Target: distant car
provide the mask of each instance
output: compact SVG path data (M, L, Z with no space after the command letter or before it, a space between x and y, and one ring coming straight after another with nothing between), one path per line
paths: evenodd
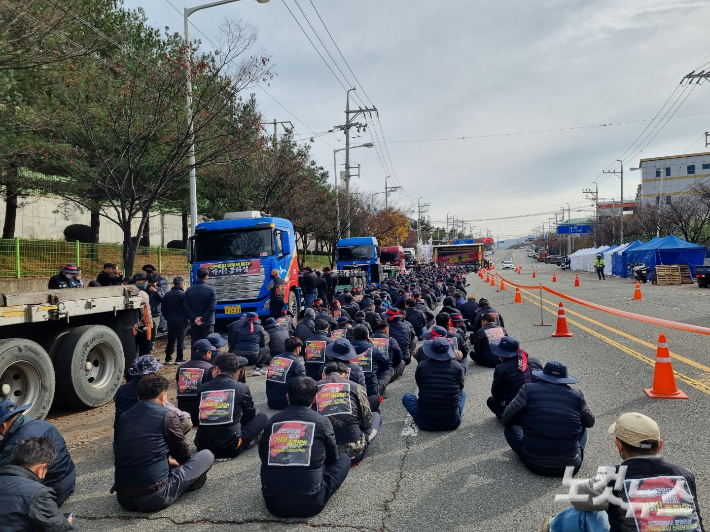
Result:
M549 256L545 257L544 262L547 264L557 264L559 257L555 255L547 255Z
M502 262L502 269L514 269L514 262L509 260L508 260Z
M529 251L528 253L528 257L532 257L534 256L534 252L533 251Z

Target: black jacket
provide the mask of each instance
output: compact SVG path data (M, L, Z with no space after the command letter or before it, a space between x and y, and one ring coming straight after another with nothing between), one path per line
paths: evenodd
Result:
M403 358L406 361L410 359L411 355L410 346L412 341L417 337L410 323L400 318L395 318L388 322L389 324L390 337L394 339L398 344Z
M583 430L594 426L595 418L588 406L582 391L563 384L555 384L542 381L523 385L514 399L506 408L502 417L503 424L507 427L518 425L522 426L524 437L520 452L525 465L534 472L542 475L563 476L566 466L574 466L577 470L582 464L582 455L579 443Z
M324 301L326 300L328 291L327 282L324 276L319 276L317 283L318 298Z
M199 425L199 400L198 389L202 384L210 381L212 377L213 364L209 361L203 358L193 351L192 359L180 365L176 371L177 393L177 407L181 410L189 413L194 426Z
M317 293L318 289L318 278L315 272L306 272L303 276L300 281L300 287L304 293Z
M315 323L313 319L304 319L296 326L295 336L301 340L303 344L302 354L305 349L305 344L309 337L315 334Z
M218 374L210 381L201 385L198 390L200 397L200 422L195 439L195 444L198 450L209 449L217 458L233 456L233 452L237 447L241 432L242 423L248 423L255 417L256 412L250 390L248 386L233 379L225 374ZM211 407L209 403L216 401L225 405L231 403L231 414L229 408ZM214 393L219 392L224 392L221 397L209 396L210 391ZM205 413L212 413L216 418L210 419L205 417ZM223 414L217 419L218 414Z
M266 346L268 341L267 335L258 319L254 319L250 327L250 321L245 315L238 320L230 324L228 332L229 352L236 353L242 355L246 354L251 355L255 355L259 353L259 349Z
M324 352L312 357L307 354L307 344L312 341L325 342L326 346L334 341L327 336L319 333L311 334L303 343L302 355L304 360L306 376L307 376L317 381L321 380L322 376L320 369L325 360L325 356Z
M212 325L215 324L215 311L217 299L216 293L213 287L205 281L199 280L196 283L188 288L184 300L184 311L188 319L193 323L197 317L201 317L204 324Z
M83 288L84 286L83 281L74 279L75 278L70 279L61 273L51 277L48 283L48 289L56 289L79 288Z
M265 383L268 406L273 409L285 409L288 405L286 395L288 388L288 383L296 377L301 377L306 375L304 365L300 358L289 352L284 352L272 358L267 374L266 385Z
M367 342L356 340L351 341L351 343L357 353L362 353L368 349L372 349L372 359L373 371L366 371L366 368L363 368L368 396L379 395L378 378L389 374L391 377L392 364L389 356L371 344Z
M472 355L473 360L482 365L490 367L496 367L500 362L500 358L493 354L490 349L490 344L499 342L503 336L507 336L505 329L493 323L489 323L473 334L473 345L474 351Z
M164 295L162 301L162 314L166 321L181 324L187 324L188 319L184 309L186 294L183 290L178 287L174 287Z
M269 349L272 356L277 355L285 351L285 342L290 336L288 328L289 327L276 324L264 328L269 335Z
M334 296L337 288L339 279L337 273L332 271L329 274L324 276L327 286L327 292L329 296Z
M261 477L262 493L269 506L283 506L286 514L287 509L313 505L313 501L325 487L323 480L324 467L331 466L338 458L339 454L332 425L327 418L305 406L293 405L271 417L266 426L259 444L259 454L261 461ZM279 446L271 444L272 434L280 428L281 424L290 422L302 423L305 433L303 439L311 442L310 454L302 465L292 465L288 467L270 464L289 463L290 459L304 457L306 453L295 453L279 452Z
M491 391L492 397L498 402L507 405L515 398L523 384L527 382L536 382L539 380L530 373L526 375L518 368L518 356L504 359L494 370ZM527 360L529 372L536 370L542 370L543 368L539 360L534 357L528 357Z
M388 340L388 346L387 353L389 358L391 362L392 367L397 367L403 359L401 350L398 343L392 338L384 333L384 332L374 332L371 338L380 338Z
M483 315L488 314L492 314L498 318L498 325L504 328L504 321L502 315L496 310L490 307L484 308L483 309L479 307L479 310L475 317L473 322L472 327L473 332L477 332L481 327L481 320Z
M414 329L418 336L420 336L427 325L427 321L426 317L423 312L419 308L411 307L406 309L405 313L405 317L406 321L410 323Z
M415 374L416 383L419 389L418 407L419 411L419 426L427 430L451 430L456 428L459 423L460 410L459 406L460 392L464 386L464 371L462 366L454 360L446 361L428 360L418 363Z
M0 520L0 532L34 531L63 532L74 531L78 529L69 523L57 506L52 489L43 485L40 479L29 470L20 466L8 465L0 468L0 506L2 510L2 520Z
M163 289L159 285L147 285L144 291L148 294L149 298L149 303L152 317L158 317L162 315ZM155 290L148 289L152 286Z
M271 278L267 288L270 292L270 309L271 315L280 314L287 302L288 296L286 292L285 281L280 277Z
M473 319L477 312L479 306L477 301L467 301L461 306L460 310L464 320L469 321Z
M361 440L363 433L371 427L371 413L366 393L361 387L337 374L332 374L318 382L319 390L314 408L318 410L323 409L322 414L329 418L333 427L337 444L341 446ZM349 385L349 393L345 399L349 404L349 412L346 410L341 413L329 413L325 407L326 401L322 401L321 387L330 384L344 384ZM369 422L366 426L367 419Z
M102 270L97 276L96 281L102 286L117 286L123 284L124 276L119 274L118 276L109 274Z

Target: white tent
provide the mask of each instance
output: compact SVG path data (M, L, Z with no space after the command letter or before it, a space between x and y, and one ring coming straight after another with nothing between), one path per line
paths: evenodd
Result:
M603 259L605 262L604 272L605 276L612 276L612 256L614 252L618 249L618 246L611 246L606 249L603 254Z
M609 246L602 246L596 249L597 250L592 249L592 252L585 255L584 260L585 265L584 270L588 272L595 272L594 262L595 262L597 254L603 254L605 250L609 248Z
M581 269L580 264L581 259L584 255L590 248L586 248L584 249L578 250L569 256L570 260L570 268L573 270L577 270Z

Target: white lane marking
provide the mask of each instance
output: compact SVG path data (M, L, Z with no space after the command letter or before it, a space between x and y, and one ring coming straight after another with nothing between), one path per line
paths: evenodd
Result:
M401 437L416 436L418 433L418 429L411 415L407 414L406 419L405 417L404 427L401 433Z

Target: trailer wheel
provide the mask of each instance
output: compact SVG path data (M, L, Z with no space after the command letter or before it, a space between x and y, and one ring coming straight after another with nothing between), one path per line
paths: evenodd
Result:
M63 403L75 407L98 407L111 400L120 384L125 367L124 354L121 341L112 329L101 325L88 325L78 327L62 338L54 359L54 363L57 375L57 387Z
M0 341L0 399L8 399L18 406L32 403L32 407L23 413L30 417L38 419L42 419L47 415L55 393L55 372L48 354L40 345L30 340L15 338Z

